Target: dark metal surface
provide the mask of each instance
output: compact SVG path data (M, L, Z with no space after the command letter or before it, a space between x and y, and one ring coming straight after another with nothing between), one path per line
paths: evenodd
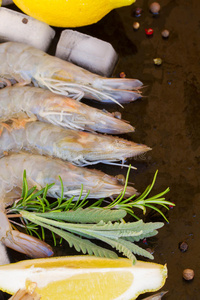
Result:
M77 29L83 32L110 42L119 54L119 61L113 75L117 77L122 70L128 77L140 79L144 83L143 98L133 103L127 104L122 111L122 117L136 127L136 132L125 137L136 142L144 143L154 149L141 158L130 162L139 169L131 173L130 181L135 182L135 186L141 193L151 181L156 170L159 170L157 181L153 194L163 191L168 185L172 191L165 197L175 203L176 207L170 210L167 214L169 221L159 232L158 236L143 247L154 247L155 262L163 264L167 263L169 274L164 289L170 291L162 298L172 300L200 300L200 256L199 252L200 242L200 229L199 225L200 209L200 192L199 188L200 172L200 120L199 116L200 106L200 0L160 0L161 10L159 15L155 18L149 11L148 6L152 1L137 0L135 5L113 11L97 24ZM187 268L194 269L195 275L193 282L186 282L182 277L182 271ZM126 174L126 170L107 167L103 169L111 174L122 173ZM181 241L186 241L189 246L187 251L183 253L178 249ZM150 213L145 219L154 221L162 220L157 214ZM163 29L168 29L170 33L169 39L164 40L160 34ZM145 34L145 28L153 27L154 33L150 39ZM134 17L134 10L137 6L143 9L141 17ZM153 58L162 58L163 62L159 67L154 65ZM138 21L141 28L137 31L133 30L132 25L134 21ZM51 50L53 52L61 29L58 29L54 44ZM119 109L116 105L109 105L109 109L114 111ZM66 249L66 255L72 252Z
M160 192L169 186L171 191L166 197L177 205L167 215L170 221L159 232L157 239L144 247L151 246L155 248L154 256L157 263L167 263L169 274L164 289L170 291L162 298L173 300L177 299L186 300L200 300L200 256L199 252L200 242L200 228L199 224L200 212L200 131L200 47L200 2L196 0L168 0L158 1L161 5L160 14L155 17L149 11L148 6L152 1L141 1L137 0L135 5L113 11L97 24L81 29L82 31L103 39L111 43L119 54L120 58L114 74L116 76L123 70L128 77L141 79L146 87L143 91L144 98L134 103L126 105L122 113L123 118L130 121L136 128L136 133L127 135L127 138L144 143L154 149L145 155L144 160L131 161L138 167L137 172L132 172L131 180L139 191L143 191L152 178L155 171L159 170L158 176L154 192ZM186 282L182 277L182 271L188 267L194 270L195 276L192 282ZM189 247L187 251L183 253L178 249L180 241L186 241ZM167 29L171 32L169 38L165 41L161 35L162 29ZM134 17L134 10L138 6L144 10L139 18ZM151 28L155 31L153 36L149 38L145 35L145 28ZM163 62L161 66L154 66L153 58L162 58ZM132 25L134 21L138 21L141 28L137 31L133 30ZM150 215L152 220L158 220L158 215Z

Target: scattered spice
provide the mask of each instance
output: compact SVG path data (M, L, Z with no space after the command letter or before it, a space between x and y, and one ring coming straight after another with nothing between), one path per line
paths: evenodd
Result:
M154 2L150 4L149 8L152 14L157 15L159 13L160 9L160 4L158 2Z
M147 36L152 36L154 31L153 30L152 28L147 28L149 29L145 29L145 32Z
M174 208L174 205L169 205L169 208L172 209ZM174 203L173 201L172 203Z
M162 59L160 58L156 58L154 59L153 60L155 65L161 65L162 63Z
M125 72L120 72L120 76L119 74L120 78L125 78L126 76Z
M161 32L163 33L161 33L163 38L167 39L169 36L169 31L166 29Z
M188 249L188 244L184 241L179 243L179 248L181 252L186 252Z
M140 26L139 22L134 22L133 25L134 30L138 30Z
M144 238L142 242L144 243L142 244L148 245L146 238Z
M27 18L23 18L22 21L22 23L27 24L28 23L28 19Z
M135 17L140 17L142 12L142 9L138 7L138 8L135 9Z
M185 280L189 280L188 281L193 279L194 277L194 270L190 269L185 269L183 272L183 277Z
M151 254L153 255L154 253L154 249L148 248L146 248L146 252L147 251Z

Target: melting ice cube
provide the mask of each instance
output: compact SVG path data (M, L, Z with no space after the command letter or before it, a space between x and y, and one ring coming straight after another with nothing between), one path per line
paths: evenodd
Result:
M71 62L75 64L100 75L107 76L111 75L116 64L118 57L116 52L110 43L101 40L79 32L71 30L63 30L60 37L56 50L56 56L60 58Z
M44 51L46 51L55 35L55 31L48 25L44 23L26 15L15 11L10 9L1 7L0 10L0 41L2 42L9 41L13 41L25 43L31 45Z

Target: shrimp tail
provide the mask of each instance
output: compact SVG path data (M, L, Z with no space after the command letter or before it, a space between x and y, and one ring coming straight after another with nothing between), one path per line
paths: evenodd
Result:
M8 236L1 241L5 244L4 245L15 250L19 252L27 255L32 258L41 258L48 257L53 255L53 252L51 246L46 243L45 242L40 240L35 237L25 234L16 230L12 230L6 235Z
M5 246L27 255L33 258L41 258L54 255L52 249L49 245L42 241L34 237L12 229L11 225L4 211L0 208L0 243L4 244Z

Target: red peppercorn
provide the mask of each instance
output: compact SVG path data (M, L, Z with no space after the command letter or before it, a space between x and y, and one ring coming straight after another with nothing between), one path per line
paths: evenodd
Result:
M144 238L142 242L146 245L148 245L146 238L145 239Z
M174 205L169 205L169 208L172 209L173 209ZM173 201L172 203L174 203Z
M140 17L142 12L142 9L140 8L136 8L135 11L135 17Z
M153 31L154 32L152 28L147 28L149 29L145 29L145 32L147 36L149 36L153 35Z
M120 78L125 78L126 76L125 72L120 72Z

